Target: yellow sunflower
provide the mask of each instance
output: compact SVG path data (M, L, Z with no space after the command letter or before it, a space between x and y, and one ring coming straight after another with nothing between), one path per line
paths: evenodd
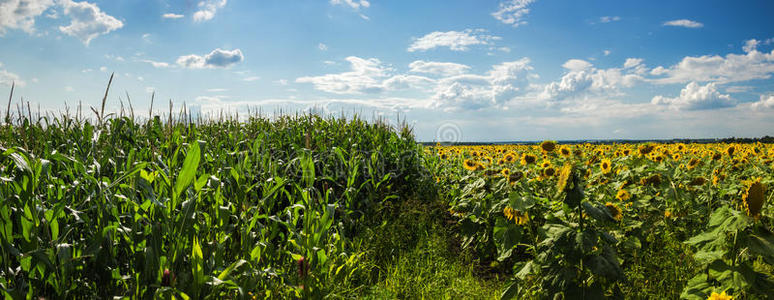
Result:
M549 153L554 151L556 147L556 142L554 141L543 141L540 145L540 147L544 152Z
M560 171L557 186L558 191L564 191L568 190L572 188L571 184L572 170L573 168L571 164L565 164Z
M537 159L536 156L529 154L524 154L524 155L521 160L521 164L524 165L531 164L535 163Z
M731 295L727 295L725 291L720 294L714 292L706 299L709 300L733 300L733 298Z
M560 155L561 155L565 157L569 157L572 153L569 147L565 146L561 146L559 150Z
M631 194L628 191L624 189L621 189L617 192L616 197L617 199L621 201L625 201L630 199L631 198Z
M733 156L736 150L734 145L731 145L727 147L725 151L730 157L734 157Z
M548 167L544 169L543 170L543 176L546 177L550 177L555 175L556 174L556 170L552 167Z
M605 205L613 217L616 221L621 221L622 219L622 211L616 204L609 202L608 201Z
M608 159L603 159L601 163L600 162L600 167L603 173L604 174L608 174L610 173L612 169L612 165L610 160Z
M476 170L479 166L479 163L476 162L472 160L465 160L463 164L463 167L468 170L472 171Z
M508 177L510 173L510 169L506 168L504 168L501 170L501 174L505 177Z
M503 212L505 216L508 220L513 220L518 225L522 225L526 224L529 220L529 217L527 212L523 212L523 213L518 210L508 207L503 208Z

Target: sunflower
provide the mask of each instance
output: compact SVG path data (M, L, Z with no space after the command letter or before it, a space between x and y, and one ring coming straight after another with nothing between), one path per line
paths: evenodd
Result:
M610 213L616 221L621 221L622 219L622 211L616 204L609 202L608 201L605 205Z
M748 216L754 217L756 220L760 217L760 213L765 200L764 196L765 192L765 186L761 182L761 178L759 177L752 180L747 181L743 182L746 188L742 196L742 205L746 212Z
M510 172L511 171L507 168L503 168L500 173L505 177L507 178L509 176Z
M560 155L561 155L565 157L569 157L572 153L572 151L568 148L570 147L565 146L561 146L559 150Z
M718 152L712 155L712 160L716 161L721 159L722 157L722 153Z
M736 150L734 145L731 145L727 147L725 151L730 157L734 157L733 156Z
M690 186L699 186L704 185L707 181L704 177L700 176L693 179L689 183Z
M604 174L608 174L611 172L612 168L611 161L608 159L603 159L601 163L600 162L600 167L603 173Z
M701 161L696 158L692 158L689 162L688 165L688 169L692 169L700 164Z
M445 160L449 159L448 158L448 154L444 152L440 153L440 159Z
M475 171L479 166L480 164L472 160L465 160L463 164L464 168L471 171Z
M484 176L485 176L489 177L494 176L499 173L500 173L500 171L492 169L488 169L484 172Z
M645 178L642 178L640 181L641 185L657 185L661 183L661 178L660 174L657 173Z
M554 141L543 141L540 145L541 150L547 153L553 152L556 148L556 142Z
M714 292L706 299L709 300L731 300L734 298L730 295L727 295L725 291L720 294Z
M520 171L514 171L513 173L512 171L508 177L508 183L512 185L519 181L525 175Z
M557 188L559 192L568 190L572 188L571 184L571 180L573 168L574 167L570 164L565 164L562 168L559 173L559 178L557 184Z
M523 213L518 210L508 207L503 208L503 212L505 216L508 220L513 220L518 225L522 225L526 224L529 220L528 212L527 214L526 212Z
M669 218L672 217L672 213L668 210L665 210L664 212L664 216L665 218Z
M531 164L535 163L537 159L536 156L529 154L524 154L524 155L521 160L521 164L524 165Z
M552 167L548 167L544 169L543 170L543 176L546 177L550 177L555 175L556 174L556 170Z
M621 189L617 192L616 197L617 199L621 201L625 201L631 198L631 194L626 190L625 189Z
M638 147L638 150L641 155L646 155L653 151L655 147L651 144L645 144Z
M503 159L504 159L504 161L508 163L512 163L515 162L516 158L516 156L513 152L506 154Z

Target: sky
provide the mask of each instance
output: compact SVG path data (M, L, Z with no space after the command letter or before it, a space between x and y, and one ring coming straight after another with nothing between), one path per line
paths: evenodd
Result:
M409 122L419 141L514 141L533 140L709 138L774 136L774 1L613 1L477 0L454 1L316 0L205 0L201 1L129 0L0 0L0 96L16 84L13 103L29 102L34 113L73 113L80 102L85 112L100 105L110 74L115 73L105 110L115 112L130 102L137 115L147 116L154 98L153 113L166 115L171 100L176 111L182 108L207 116L224 113L245 115L256 110L267 116L310 111L337 116L357 114L368 120L382 118L389 123Z

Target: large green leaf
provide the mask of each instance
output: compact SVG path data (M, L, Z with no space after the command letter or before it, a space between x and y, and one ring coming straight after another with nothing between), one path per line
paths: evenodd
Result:
M184 161L182 168L175 181L174 194L175 199L179 197L180 195L191 183L194 180L199 163L201 158L199 144L198 142L194 142L189 147L188 152Z

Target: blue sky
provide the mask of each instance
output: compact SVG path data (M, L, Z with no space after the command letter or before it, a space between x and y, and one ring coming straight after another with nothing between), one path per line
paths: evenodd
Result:
M774 135L774 1L661 1L657 2L512 0L426 1L335 0L271 1L218 0L190 1L134 0L102 1L44 0L0 0L0 92L16 81L15 104L22 98L44 111L59 112L69 105L71 112L80 100L86 106L98 106L110 73L116 74L106 109L117 112L127 92L138 115L147 115L152 91L156 93L155 113L166 113L168 100L205 114L254 110L291 112L312 110L329 114L358 113L369 119L381 116L394 123L398 114L412 124L419 140L491 141L556 139L659 138L687 138Z

